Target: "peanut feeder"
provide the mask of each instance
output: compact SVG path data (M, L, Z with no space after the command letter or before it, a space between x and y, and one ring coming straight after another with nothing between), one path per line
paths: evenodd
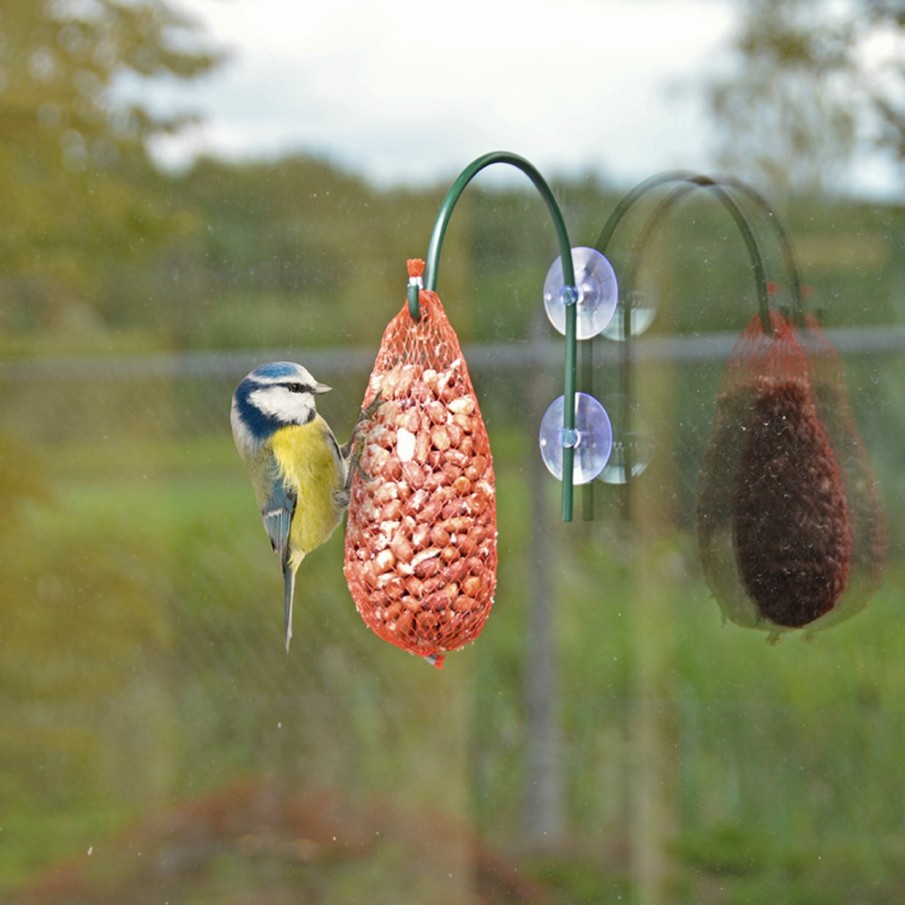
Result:
M491 610L496 583L497 541L494 474L488 436L458 340L435 292L419 291L420 318L416 323L405 305L385 331L364 398L365 408L379 398L374 416L364 425L359 468L353 478L345 542L345 576L357 609L368 626L383 639L440 667L446 654L476 639ZM417 279L423 269L423 261L409 261L410 278Z

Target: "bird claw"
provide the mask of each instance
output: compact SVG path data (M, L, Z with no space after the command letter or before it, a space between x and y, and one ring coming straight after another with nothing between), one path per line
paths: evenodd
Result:
M351 439L340 449L345 459L349 459L353 454L361 439L364 429L363 424L370 420L379 407L384 402L379 391L374 399L364 408L360 411L359 416L353 428Z
M336 497L339 502L341 498L346 502L340 504L344 508L348 506L351 498L351 486L353 478L356 473L364 480L368 480L369 476L363 469L360 462L361 454L360 446L356 441L348 461L348 470L345 484L341 491L337 492Z
M364 470L360 462L360 457L355 457L354 467L360 477L364 480L368 480L370 477Z
M356 473L365 481L369 477L360 465L361 451L361 443L364 431L364 423L370 421L373 416L383 402L382 395L379 391L370 403L362 409L353 430L351 439L343 448L343 452L349 464L346 482L342 490L337 492L336 497L338 503L344 508L348 506L350 500L352 479Z
M382 392L378 391L373 400L361 411L358 422L359 424L363 421L370 420L383 402L382 396Z

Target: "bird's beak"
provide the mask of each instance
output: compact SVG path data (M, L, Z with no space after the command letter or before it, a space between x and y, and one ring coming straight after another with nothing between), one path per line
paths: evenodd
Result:
M329 386L321 383L317 383L314 389L314 393L317 395L323 394L331 391L332 388Z

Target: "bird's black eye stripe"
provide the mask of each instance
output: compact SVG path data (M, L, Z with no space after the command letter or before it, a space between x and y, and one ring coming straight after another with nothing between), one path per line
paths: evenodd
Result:
M290 392L297 393L311 392L311 388L305 384L299 383L292 383L285 386Z

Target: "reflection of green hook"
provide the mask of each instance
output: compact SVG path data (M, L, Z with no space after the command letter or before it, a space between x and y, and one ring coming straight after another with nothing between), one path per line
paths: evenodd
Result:
M668 183L680 183L679 187L661 203L650 218L638 244L639 248L647 241L651 232L674 203L694 188L705 188L713 192L730 214L738 227L749 253L758 294L758 307L763 330L768 335L772 335L773 330L769 312L769 290L764 263L753 229L741 208L725 187L731 188L748 196L757 206L775 231L791 281L793 311L799 323L803 323L803 308L799 275L790 239L777 214L764 197L740 180L730 177L710 177L683 171L675 171L657 175L639 184L619 202L607 221L595 247L603 253L619 222L633 204L649 191ZM633 267L637 269L638 256Z
M435 291L441 245L453 208L467 185L483 168L495 163L505 163L516 167L528 176L543 198L552 217L557 236L563 268L565 312L566 318L563 438L574 436L575 420L577 321L575 281L569 238L562 214L549 186L533 165L520 156L507 152L491 152L478 158L465 168L452 185L442 203L429 243L424 284L426 289ZM573 490L574 446L563 444L563 476L562 519L569 522L572 518ZM407 297L410 316L417 322L420 318L417 288L410 285Z
M728 176L720 176L717 180L720 184L733 188L745 195L756 205L763 217L773 230L776 236L791 285L792 311L799 325L804 326L804 300L798 264L791 238L778 214L766 198L753 188L736 177Z

